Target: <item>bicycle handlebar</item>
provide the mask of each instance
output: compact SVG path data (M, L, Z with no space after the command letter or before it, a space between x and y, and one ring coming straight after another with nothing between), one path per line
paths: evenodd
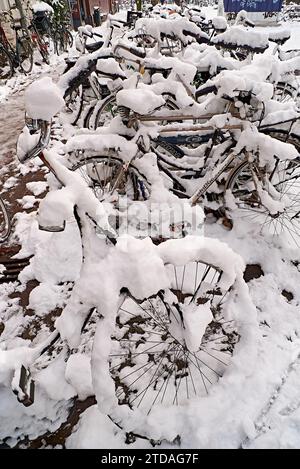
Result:
M33 119L26 121L26 125L28 129L34 132L40 131L40 136L38 141L36 145L22 156L17 152L17 156L20 162L23 163L32 159L40 155L44 149L48 146L50 140L51 128L51 121L48 121Z

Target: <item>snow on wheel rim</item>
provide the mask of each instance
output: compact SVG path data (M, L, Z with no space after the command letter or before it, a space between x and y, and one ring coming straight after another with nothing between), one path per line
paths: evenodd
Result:
M174 262L165 266L169 276L170 288L156 293L146 299L136 299L128 291L124 292L117 311L116 320L109 347L107 370L111 384L100 378L107 371L99 370L99 357L106 354L103 347L103 332L99 323L94 342L92 361L92 370L95 392L101 412L107 413L114 422L125 431L155 439L167 438L172 440L182 432L184 409L197 403L200 399L208 396L224 373L231 359L235 346L239 341L239 325L235 318L231 316L227 306L237 294L231 287L235 281L231 273L240 277L242 268L239 257L223 244L213 240L206 253L207 258L212 252L212 246L216 245L216 255L214 261L218 259L221 247L225 247L224 261L228 261L232 254L231 267L224 274L219 267L193 259L197 252L205 252L203 240L188 236L190 243L194 241L196 246L188 250L186 239L168 241L157 248L164 260L171 255L175 246L187 260L187 264L180 265L181 260L174 258ZM178 421L172 429L156 427L155 418L159 415L167 420L169 414L178 416ZM202 318L195 321L194 310L202 311ZM184 323L182 313L190 318ZM202 329L200 336L194 332Z

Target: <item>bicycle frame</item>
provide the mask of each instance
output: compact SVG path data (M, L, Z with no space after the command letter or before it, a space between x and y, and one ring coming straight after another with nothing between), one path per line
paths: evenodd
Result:
M48 55L48 47L47 43L43 40L38 30L34 24L32 24L30 28L32 30L31 33L31 39L34 45L39 49L41 53L46 53L44 54Z
M207 143L213 136L213 132L209 134L200 135L198 131L215 131L215 127L208 125L190 124L185 127L184 124L177 124L177 127L168 126L164 126L159 129L159 140L171 144L176 148L176 144L184 145L192 143L196 143L199 145L203 143ZM208 190L219 178L223 173L232 166L238 155L230 151L226 157L204 176L199 187L189 199L192 206L195 206ZM141 116L138 122L145 122L161 120L191 120L192 116L179 115L178 111L175 117L173 114L166 116ZM270 180L265 173L262 179L263 183L261 187L262 191L267 192L270 198L274 200L274 189L277 193ZM243 161L248 161L251 168L251 175L257 192L259 195L259 182L252 167L255 167L255 163L252 163L247 154ZM241 123L234 125L226 125L219 129L221 131L240 130L244 129ZM209 120L213 115L203 115L198 120ZM267 205L260 199L260 205L271 213ZM233 166L232 171L233 171L242 164L240 160L238 164ZM137 116L136 114L131 122L137 124ZM170 132L177 135L165 136L161 135ZM155 147L151 144L151 150L157 154ZM276 217L276 213L271 215ZM290 124L292 126L295 120ZM278 211L277 215L282 212ZM187 135L183 134L187 131Z
M31 39L24 30L19 27L14 27L15 35L15 42L16 46L14 48L7 38L4 29L0 24L0 45L6 52L9 56L14 68L21 66L21 57L20 53L22 42L22 40L31 40ZM21 31L22 35L18 32Z

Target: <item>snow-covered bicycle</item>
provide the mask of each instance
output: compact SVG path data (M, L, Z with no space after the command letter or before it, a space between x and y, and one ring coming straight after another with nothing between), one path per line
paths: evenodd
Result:
M253 312L243 276L244 265L240 257L221 241L197 236L188 236L182 239L167 241L155 246L149 238L138 240L126 235L117 238L109 223L104 207L79 175L67 169L53 150L46 150L50 138L49 123L41 118L45 108L39 104L28 109L32 121L29 129L25 128L18 141L18 155L22 163L38 156L58 180L59 188L50 191L39 206L39 224L42 229L56 232L64 230L67 223L76 221L82 239L82 264L80 278L75 282L71 296L60 317L56 320L54 332L45 340L21 351L13 350L15 359L5 361L14 373L12 387L21 402L28 406L34 401L34 380L40 369L61 353L67 361L75 350L91 354L91 365L94 389L99 408L127 433L127 442L140 436L156 440L166 439L171 441L179 437L183 429L185 407L207 395L222 377L231 361L237 343L254 325ZM58 91L48 86L47 93L53 115L63 104ZM154 425L153 414L165 418L164 424ZM245 300L250 306L245 311ZM11 358L12 351L6 351ZM168 423L168 415L173 421Z

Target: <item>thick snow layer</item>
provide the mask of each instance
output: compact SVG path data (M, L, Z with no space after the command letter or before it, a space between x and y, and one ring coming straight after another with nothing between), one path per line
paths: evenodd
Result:
M175 75L179 76L182 81L187 85L191 84L195 76L197 69L193 63L184 62L176 57L161 57L157 58L151 57L147 57L144 61L144 67L154 69L166 69L166 70L170 69L171 73L170 77L174 77Z
M75 432L68 438L66 447L69 449L96 449L119 448L123 446L123 438L122 434L108 417L100 413L97 406L92 406L81 415L79 424Z
M213 318L209 302L202 305L194 305L193 309L190 306L186 308L182 307L183 311L185 324L185 328L184 335L187 346L190 351L195 351L199 350L203 336L205 332L208 325L212 322Z
M68 383L70 383L74 389L75 389L79 399L83 400L90 396L94 395L92 383L90 357L84 354L78 353L73 353L69 358L67 362L65 373L65 377Z
M130 109L139 114L149 114L165 104L165 101L162 96L156 94L152 91L146 88L145 89L123 90L119 91L117 95L117 102L118 106L124 106Z
M226 30L227 28L227 22L225 18L226 17L221 16L217 16L213 18L212 19L212 23L213 27L217 30Z
M92 53L81 56L78 58L74 66L61 76L58 82L58 87L62 90L63 95L68 92L71 85L82 73L88 73L93 71L96 66L98 59L105 58L112 56L111 49L103 47L98 50Z
M208 41L208 35L202 31L196 24L190 22L184 18L180 18L172 20L166 19L167 20L161 19L141 18L136 21L135 28L136 33L142 32L147 34L151 36L155 39L160 43L162 40L162 35L165 35L177 38L181 40L183 44L187 44L189 42L190 38L195 36L199 38L203 38Z
M47 187L47 183L43 181L35 181L33 182L27 183L26 186L35 196L37 196L45 192Z
M49 121L62 109L65 103L64 102L60 89L55 85L50 77L43 77L30 85L25 92L25 104L28 117Z
M246 29L242 27L237 26L233 26L228 29L223 33L219 34L212 39L213 44L223 44L234 45L238 47L245 46L254 49L260 49L265 50L268 46L268 35L265 33Z
M43 283L35 288L30 294L29 299L29 308L33 309L38 316L41 316L48 313L52 311L57 307L60 302L61 295L60 294L60 288L54 285Z
M110 150L114 150L125 161L129 161L136 155L137 151L137 147L135 143L128 141L123 137L113 134L96 134L92 135L87 133L87 134L78 135L70 138L66 145L66 151L70 152L78 150L88 150L98 152L98 155L104 154Z
M274 168L275 161L274 157L277 156L282 160L286 160L298 158L298 150L291 144L279 141L276 139L264 134L259 133L256 127L250 126L241 133L238 143L234 151L237 155L242 149L245 149L259 155L259 160L262 167L266 165L270 168Z
M54 13L54 11L52 7L49 4L42 1L37 1L39 2L35 3L31 6L32 10L36 13L37 12L45 12Z
M110 74L114 74L118 76L126 78L125 74L118 63L114 58L109 58L105 59L100 59L97 61L97 65L96 67L98 71L103 73Z

